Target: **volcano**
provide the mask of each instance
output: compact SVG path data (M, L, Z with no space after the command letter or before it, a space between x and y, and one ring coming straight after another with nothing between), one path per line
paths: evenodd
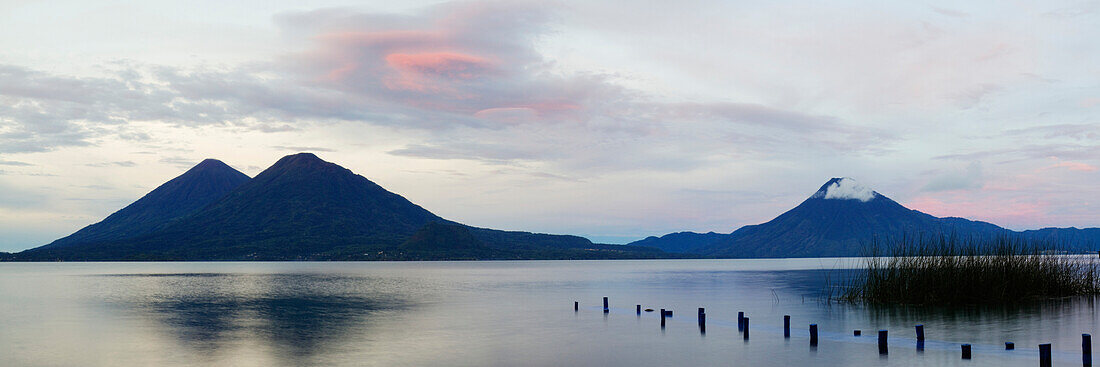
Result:
M717 257L751 258L762 257L793 257L860 256L869 242L876 238L886 239L904 235L925 235L952 234L968 236L991 236L1009 231L989 223L952 217L940 218L907 208L851 178L832 178L796 207L765 223L745 226L729 234L680 232L660 237L651 237L631 244L636 245L658 247L666 251L695 253Z
M307 152L284 157L252 179L218 161L207 160L104 220L53 243L12 255L17 260L379 260L651 258L664 256L658 249L619 245L597 245L582 237L478 228L447 220L347 169Z
M195 212L220 199L249 180L248 176L216 159L206 159L179 176L170 180L124 208L110 215L100 222L90 225L68 236L54 241L42 248L61 248L78 244L122 240L157 231L175 220Z

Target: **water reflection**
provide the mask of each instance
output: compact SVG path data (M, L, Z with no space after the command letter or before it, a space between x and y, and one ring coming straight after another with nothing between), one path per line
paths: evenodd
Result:
M235 321L241 308L239 302L218 298L209 298L189 297L193 299L172 301L168 300L155 303L137 304L130 306L134 309L144 311L152 318L160 321L169 327L168 330L174 333L184 342L192 345L198 349L212 350L217 348L225 336L240 329Z
M1091 324L1096 321L1095 303L1092 297L1070 297L1061 299L1004 305L969 305L946 307L940 306L890 305L848 306L855 310L862 310L872 322L891 320L895 322L913 322L917 324L927 321L953 325L967 325L971 327L980 327L984 325L997 325L998 329L1010 332L1022 331L1032 328L1038 328L1044 321L1044 315L1057 315L1060 319L1067 315L1079 315Z
M809 259L773 261L740 260L405 263L239 263L11 264L0 267L0 366L303 366L593 366L748 365L760 366L961 365L960 343L973 344L974 364L1004 366L1036 366L1039 343L1053 343L1055 365L1081 364L1081 334L1100 331L1093 299L1084 298L998 308L868 307L817 301L826 274L835 274L831 262ZM637 306L677 310L681 317L668 319L662 330L657 312L637 314ZM752 342L747 344L735 325L739 311L752 318ZM889 357L882 359L876 348L875 331L889 329ZM928 340L920 350L914 335L914 324L924 324ZM820 344L810 342L809 325L820 325ZM783 337L783 319L791 315L791 337ZM689 316L705 306L706 325ZM610 297L611 313L602 313L601 297ZM1016 351L1004 351L1004 342L1016 342ZM570 303L580 300L577 312Z
M222 348L245 346L268 350L290 365L301 364L333 347L352 330L361 333L387 314L410 307L409 301L397 293L391 292L392 284L377 284L377 280L360 277L344 277L308 274L251 275L245 274L197 274L131 275L131 286L143 287L146 292L127 292L132 298L121 300L114 305L126 312L135 312L146 319L154 320L183 344L193 349L199 355L216 355Z
M678 287L695 288L702 289L728 287L730 283L734 282L755 290L780 290L788 294L795 294L809 298L819 298L827 295L829 288L839 288L845 286L849 279L863 270L855 269L814 269L812 270L721 270L682 272L668 272L659 277L654 277L651 282L653 285L666 284L674 284Z

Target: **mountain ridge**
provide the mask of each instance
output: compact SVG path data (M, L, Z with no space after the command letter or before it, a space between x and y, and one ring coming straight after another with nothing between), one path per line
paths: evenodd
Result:
M848 178L832 178L797 206L764 223L743 226L728 234L684 232L671 233L660 237L651 236L645 239L629 243L654 247L670 252L693 253L711 257L738 258L862 256L863 246L875 238L882 239L892 236L950 234L974 237L989 237L1001 234L1014 234L1033 239L1066 240L1076 250L1092 250L1100 240L1100 228L1093 231L1064 229L1015 232L990 223L957 217L937 217L905 207L889 198Z
M595 244L583 237L478 228L447 220L349 170L308 152L284 156L252 179L216 159L205 160L103 220L53 242L15 254L0 253L0 260L368 260L572 259L701 257L738 258L860 256L865 242L892 236L950 234L980 237L1013 234L1029 238L1073 244L1072 251L1092 251L1100 240L1100 228L1047 228L1015 232L990 223L957 217L937 217L906 207L850 178L832 178L797 206L764 223L743 226L730 233L675 232L660 237L652 236L624 245Z
M584 237L497 230L467 226L442 218L344 167L323 160L310 152L284 156L271 166L214 201L131 236L100 238L58 246L44 246L17 253L13 257L24 260L406 260L563 258L649 258L661 256L659 250L634 246L593 244ZM458 248L440 246L446 238L469 245Z

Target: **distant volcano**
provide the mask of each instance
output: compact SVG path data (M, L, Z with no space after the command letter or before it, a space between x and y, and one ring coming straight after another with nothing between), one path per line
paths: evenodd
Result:
M680 232L658 237L651 237L632 243L632 245L657 247L669 252L695 253L715 257L791 257L860 256L864 245L876 237L880 239L894 238L903 235L920 235L953 234L961 236L990 236L1007 233L1016 233L989 223L952 217L940 218L907 208L850 178L832 178L798 206L763 224L745 226L729 234ZM1018 234L1033 238L1072 238L1076 245L1088 245L1100 237L1099 230L1045 229L1037 231L1026 231Z
M943 220L924 213L906 208L893 200L874 191L850 178L832 178L809 198L794 208L763 224L743 227L732 233L730 241L703 249L708 254L733 257L806 256L860 256L861 243L866 243L876 236L880 238L894 237L902 234L965 233L991 234L1004 230L989 223L970 221Z

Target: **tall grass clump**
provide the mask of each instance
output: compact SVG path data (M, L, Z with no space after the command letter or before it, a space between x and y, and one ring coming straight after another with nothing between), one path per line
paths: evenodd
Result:
M833 298L842 301L882 304L949 305L984 304L1004 304L1100 293L1097 256L1093 255L1067 255L1053 242L1027 240L1006 235L990 238L963 238L947 235L927 237L905 236L885 243L875 240L865 246L864 271L853 273Z

